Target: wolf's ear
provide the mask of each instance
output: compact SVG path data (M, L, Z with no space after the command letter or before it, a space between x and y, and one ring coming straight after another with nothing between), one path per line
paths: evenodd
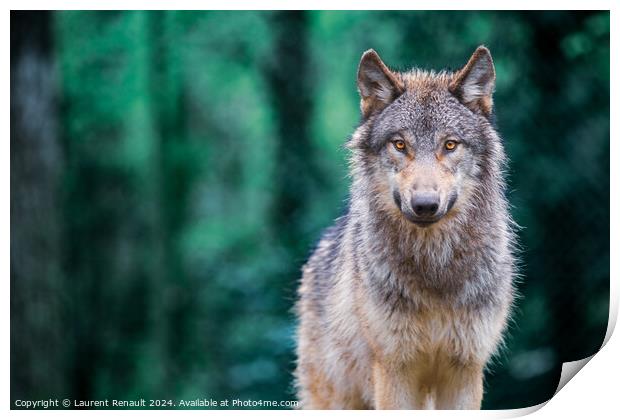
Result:
M454 75L454 80L450 83L449 89L462 103L475 112L479 112L489 118L493 107L493 100L492 96L495 85L495 71L493 61L489 50L483 46L479 46L473 54L466 65Z
M357 74L357 84L361 99L361 111L365 119L376 111L382 110L404 92L404 88L401 82L393 72L389 70L374 50L370 49L362 55Z

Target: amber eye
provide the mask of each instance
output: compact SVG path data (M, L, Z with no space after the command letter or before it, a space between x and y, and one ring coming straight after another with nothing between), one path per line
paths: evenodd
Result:
M452 151L456 148L458 144L456 141L452 140L449 140L445 142L444 146L447 151Z
M393 142L395 148L399 151L405 151L406 147L406 145L404 141L402 140L397 140Z

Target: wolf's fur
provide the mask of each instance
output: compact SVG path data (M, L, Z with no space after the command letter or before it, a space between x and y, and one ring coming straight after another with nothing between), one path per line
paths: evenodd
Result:
M363 121L350 139L352 184L348 211L326 231L303 271L297 306L299 318L296 379L299 399L303 408L407 408L480 409L483 390L483 369L500 343L513 298L513 230L504 193L503 169L505 158L502 143L490 121L495 74L490 54L486 48L479 47L464 68L455 73L414 70L404 73L391 72L372 49L363 55L358 74ZM416 194L432 194L440 203L434 221L421 220L414 211ZM449 152L446 139L457 139L458 147ZM395 148L395 139L405 142L405 152Z

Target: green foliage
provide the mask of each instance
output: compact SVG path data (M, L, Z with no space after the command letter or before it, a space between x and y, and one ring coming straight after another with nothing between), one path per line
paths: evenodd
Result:
M268 400L294 399L291 374L294 367L294 317L292 311L300 268L322 231L344 208L349 184L344 143L359 120L355 75L360 53L372 47L393 67L460 68L479 43L490 47L497 67L496 118L510 157L509 194L521 232L522 264L521 293L507 345L488 374L484 408L515 408L540 403L554 394L562 362L588 356L601 346L607 323L609 262L609 12L541 12L83 12L55 12L53 51L58 74L60 136L63 149L61 199L62 258L63 278L58 293L62 302L64 371L39 371L42 392L49 374L68 377L65 394L74 398L248 398Z

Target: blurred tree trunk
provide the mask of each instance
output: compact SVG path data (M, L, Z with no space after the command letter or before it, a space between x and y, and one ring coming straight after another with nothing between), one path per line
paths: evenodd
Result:
M310 126L313 110L313 93L310 88L308 32L309 31L308 16L305 11L279 11L272 16L275 42L274 53L266 72L271 94L271 101L276 115L278 139L276 150L275 199L272 215L276 233L284 248L295 258L305 253L307 232L305 232L302 223L309 198L316 189L318 178L318 171L314 162L313 150L310 134Z
M560 362L576 360L593 354L602 343L606 331L588 331L587 315L580 295L591 286L586 282L590 261L582 251L579 258L571 258L575 245L592 234L592 244L602 243L601 255L605 253L609 241L597 241L596 231L590 227L581 232L574 229L566 230L566 226L580 227L584 212L589 211L589 207L580 207L584 197L604 197L609 188L603 183L596 184L601 191L596 191L582 183L577 183L571 190L571 196L553 202L550 207L544 203L537 203L541 231L546 230L545 245L546 249L531 256L534 260L540 257L549 270L543 278L549 279L542 284L550 304L551 318L555 325L551 330L549 341L555 348ZM555 71L568 63L561 43L578 28L582 28L584 24L596 11L561 13L547 11L543 12L524 12L536 48L532 50L533 73L531 77L541 90L566 99L545 110L546 126L554 128L547 133L536 130L531 136L541 138L535 147L552 155L557 148L557 140L570 136L576 125L566 120L566 116L579 113L582 124L589 116L587 107L570 105L570 92L566 92L566 72L559 78ZM572 287L558 286L569 280L583 283ZM564 238L563 245L566 249L558 248L558 238ZM563 225L556 222L558 213L562 215ZM598 344L595 339L597 335L601 338ZM583 337L592 337L586 341Z
M73 366L73 398L87 399L102 395L109 397L128 395L135 391L135 383L140 383L142 392L153 393L160 384L165 362L142 350L151 347L151 328L158 329L152 315L160 310L152 296L163 292L157 287L161 284L162 272L158 180L158 139L153 119L149 79L150 51L147 14L143 12L89 12L78 11L60 13L58 28L61 61L63 65L63 141L68 159L64 205L66 253L64 263L72 285L67 291L71 298L72 346L68 354Z
M159 285L154 285L154 316L153 335L158 338L158 346L165 368L161 392L166 392L169 385L180 380L189 359L184 353L189 347L187 341L196 333L187 331L188 319L192 312L190 287L187 283L187 276L177 244L186 222L188 197L193 177L185 152L186 140L186 117L181 70L182 59L178 42L177 24L174 11L154 11L148 13L148 41L150 52L148 65L149 89L153 105L152 112L157 134L155 183L158 187L158 234L161 246L159 263L160 273Z
M65 332L60 318L61 294L59 215L59 178L62 164L57 132L56 97L56 84L52 54L51 12L21 12L11 12L11 50L10 153L11 169L10 182L11 242L10 246L11 324L11 399L22 398L28 399L58 397L64 388L65 374L61 355Z

